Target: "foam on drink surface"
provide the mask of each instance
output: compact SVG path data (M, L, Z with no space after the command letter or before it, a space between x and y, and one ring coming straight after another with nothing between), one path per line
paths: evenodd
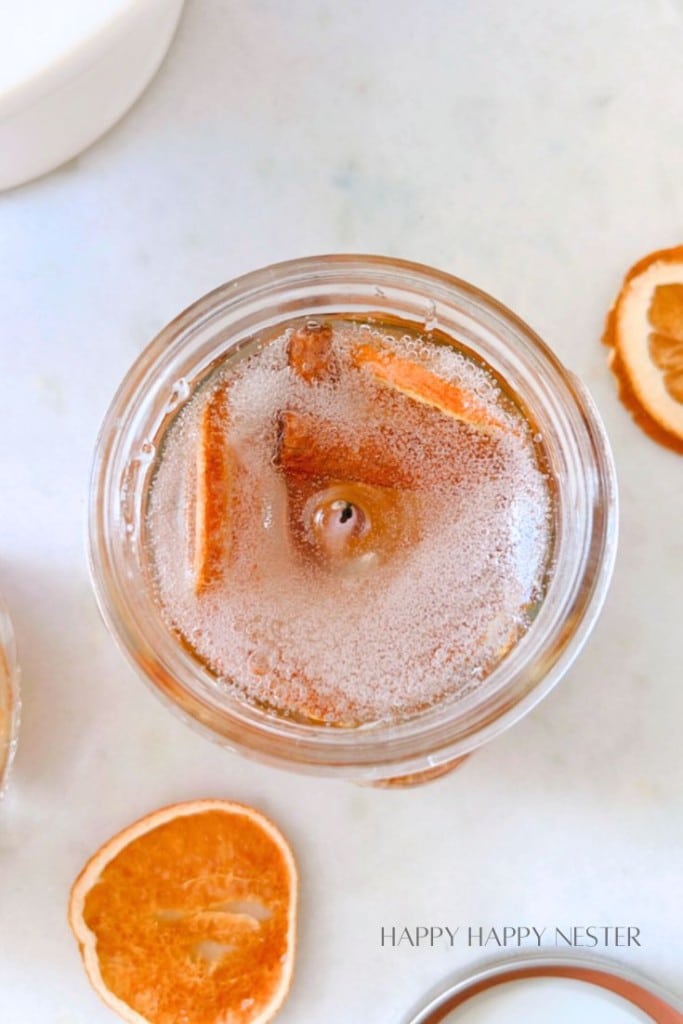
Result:
M294 372L287 359L291 327L244 358L227 357L174 417L163 439L148 498L147 529L157 595L165 620L215 676L237 696L302 720L344 725L402 719L445 699L456 699L477 687L525 632L542 597L550 549L551 495L529 423L487 369L459 350L395 328L331 320L335 379L307 380ZM193 555L193 523L196 510L196 456L202 411L220 387L227 391L230 413L224 432L237 469L231 502L225 508L234 528L229 560L219 582L197 593ZM351 353L360 342L386 348L456 385L492 418L493 430L464 422L386 385L352 363ZM283 416L307 425L309 432L288 465L283 454ZM332 475L311 473L307 460L321 457L332 467Z

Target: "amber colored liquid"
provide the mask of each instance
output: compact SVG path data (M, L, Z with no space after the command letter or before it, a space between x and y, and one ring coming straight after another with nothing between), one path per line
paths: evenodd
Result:
M302 721L347 726L405 719L443 700L455 700L477 688L525 632L543 598L551 548L552 495L542 456L543 444L514 397L465 347L402 322L332 318L325 322L293 321L271 337L256 339L251 349L218 361L165 431L149 493L146 528L157 597L168 626L232 695Z

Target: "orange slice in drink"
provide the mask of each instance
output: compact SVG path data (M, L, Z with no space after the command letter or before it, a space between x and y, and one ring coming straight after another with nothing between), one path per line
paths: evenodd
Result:
M465 472L463 461L463 451L492 463L497 457L497 440L500 435L481 430L463 447L462 438L442 431L432 417L433 410L429 408L421 436L405 437L390 418L363 434L343 434L336 424L310 414L287 410L280 415L276 463L286 476L294 475L306 478L356 482L378 487L413 490L438 482L458 482Z
M309 383L326 380L335 380L337 373L337 365L333 350L333 332L330 325L313 321L309 321L294 330L290 337L288 347L288 357L289 365L299 377Z
M683 245L675 248L655 252L636 263L627 274L619 294L608 315L603 340L610 349L609 363L618 383L620 398L635 420L647 434L666 447L683 454Z
M417 486L415 468L392 442L394 434L388 424L385 430L353 438L343 438L336 425L313 415L287 410L280 415L277 463L286 474L315 478L356 481L379 487L410 488Z
M398 355L388 348L362 343L354 346L351 353L352 362L357 368L367 370L377 382L403 394L411 399L441 412L462 422L488 432L503 428L503 424L492 416L489 411L465 390L439 376L420 364Z
M72 888L68 915L89 979L104 1002L130 1024L219 1024L264 1024L273 1018L286 996L291 980L294 954L297 875L294 859L286 840L270 821L252 808L222 800L203 800L171 806L150 814L109 840L87 863Z
M234 541L231 511L231 500L236 483L237 460L228 442L229 412L227 387L218 387L201 412L196 465L196 496L194 508L194 569L195 591L198 595L221 580L230 558Z

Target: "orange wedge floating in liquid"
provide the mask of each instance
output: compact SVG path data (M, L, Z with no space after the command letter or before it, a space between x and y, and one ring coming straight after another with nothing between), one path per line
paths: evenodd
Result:
M378 487L401 488L411 489L417 486L415 470L392 443L392 431L388 426L384 432L375 432L359 438L344 439L335 425L310 414L287 410L280 415L277 462L286 474L311 478L355 481Z
M650 436L664 446L683 454L683 246L655 252L636 263L626 275L620 292L608 315L603 340L610 349L609 362L618 384L620 398L640 427Z
M201 413L197 451L196 474L196 495L194 511L194 569L195 591L198 595L223 578L234 541L234 525L231 521L231 495L236 485L237 461L228 442L229 407L227 387L221 386L213 393Z
M293 330L288 343L288 361L291 368L300 378L308 383L319 381L336 379L337 367L332 347L333 332L331 325L314 321L309 321Z
M357 368L367 370L377 382L403 394L415 401L439 411L462 422L488 432L503 428L503 424L495 418L465 390L439 376L420 364L398 355L388 348L363 343L354 346L351 354L352 362Z
M130 1024L218 1024L266 1024L278 1012L290 986L294 957L297 874L292 852L283 836L269 820L252 808L222 800L203 800L171 806L150 814L109 840L87 863L71 890L69 923L76 938L89 980L105 1003Z

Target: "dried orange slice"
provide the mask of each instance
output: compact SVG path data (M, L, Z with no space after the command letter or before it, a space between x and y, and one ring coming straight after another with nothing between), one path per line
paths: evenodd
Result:
M378 347L365 342L354 346L351 352L352 363L358 368L368 370L377 382L400 392L415 401L433 408L460 421L488 432L503 428L503 424L497 420L465 390L445 380L418 363L398 355L386 347Z
M407 438L390 422L385 422L366 434L344 437L335 424L310 414L287 410L280 415L276 463L286 475L321 480L345 480L385 488L414 490L437 481L458 482L463 476L463 448L461 439L435 430L435 423L426 423L421 437ZM481 430L476 437L469 440L467 449L471 455L478 451L481 458L491 462L497 457L497 436Z
M222 800L202 800L171 806L148 815L111 839L90 859L72 887L68 919L77 940L88 977L104 1002L130 1024L220 1024L264 1024L275 1016L290 987L294 954L297 875L293 856L285 839L271 822L252 808Z
M356 481L379 487L408 488L417 486L416 472L400 451L392 444L392 433L389 428L381 434L375 433L348 441L341 437L336 425L309 414L287 410L280 414L277 463L285 473L313 478Z
M619 397L644 431L664 446L683 454L683 245L671 249L654 252L634 265L625 277L621 290L608 315L603 340L610 348L609 365L618 381Z
M337 372L337 366L333 351L333 331L329 324L310 321L294 330L289 339L288 348L288 357L289 365L299 377L309 383L316 381L335 379Z
M219 387L209 399L202 411L200 422L196 466L196 496L194 508L194 569L195 591L198 595L223 578L233 541L233 531L230 513L231 493L234 487L237 468L236 458L228 442L229 409L227 387Z

